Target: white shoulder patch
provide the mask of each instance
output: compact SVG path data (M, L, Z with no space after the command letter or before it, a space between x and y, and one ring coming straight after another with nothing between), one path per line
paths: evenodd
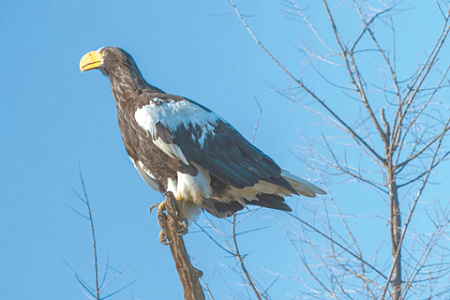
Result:
M201 135L197 140L202 148L207 134L214 130L215 123L221 118L213 112L210 112L195 104L186 100L162 103L158 98L154 98L149 104L137 109L134 116L136 121L142 129L150 134L156 146L172 157L176 157L187 163L185 158L180 149L177 145L165 143L157 137L157 129L156 124L160 123L174 132L183 125L187 130L191 124L193 128L201 127ZM196 139L193 133L191 138Z

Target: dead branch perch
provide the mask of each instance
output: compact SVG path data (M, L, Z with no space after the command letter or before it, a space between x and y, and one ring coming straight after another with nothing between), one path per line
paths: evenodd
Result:
M175 199L172 193L166 193L166 199L158 206L158 215L159 225L162 229L160 236L160 242L165 245L169 245L184 292L184 298L187 300L204 300L205 298L199 279L202 275L202 272L194 267L191 262L185 246L182 234L186 229L182 219Z

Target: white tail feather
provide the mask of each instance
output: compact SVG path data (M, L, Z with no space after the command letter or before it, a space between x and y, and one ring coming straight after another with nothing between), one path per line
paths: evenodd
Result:
M301 178L296 176L285 170L281 170L281 174L298 193L305 196L310 197L315 197L317 193L318 194L325 194L327 193L313 184Z

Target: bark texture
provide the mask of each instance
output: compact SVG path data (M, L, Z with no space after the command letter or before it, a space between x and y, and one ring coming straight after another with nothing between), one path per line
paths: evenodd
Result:
M159 224L162 229L160 236L160 242L165 245L169 245L184 292L184 298L187 300L201 300L205 299L202 287L199 280L202 275L201 271L195 268L192 264L184 242L183 235L187 230L187 228L182 219L177 206L176 200L171 193L167 193L165 201L158 206L158 216Z

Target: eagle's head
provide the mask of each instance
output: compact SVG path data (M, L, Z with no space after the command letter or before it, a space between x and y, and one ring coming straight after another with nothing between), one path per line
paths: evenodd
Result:
M94 69L98 69L104 74L108 76L115 73L120 73L123 71L128 71L132 73L140 73L132 56L125 51L119 48L113 47L103 47L95 51L91 51L83 56L80 62L80 68L82 72Z

